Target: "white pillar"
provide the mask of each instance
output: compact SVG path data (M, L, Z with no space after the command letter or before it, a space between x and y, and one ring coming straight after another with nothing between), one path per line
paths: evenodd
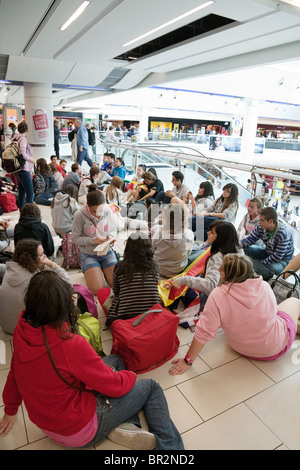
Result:
M149 115L148 108L142 107L141 110L139 128L139 142L143 143L144 142L148 139L148 119Z
M28 141L32 147L33 153L33 159L44 158L49 162L51 156L54 152L53 117L52 94L52 88L51 84L47 84L28 82L24 82L24 89L25 119L28 125Z
M241 146L240 159L240 163L253 164L256 136L257 125L258 119L258 103L249 101L246 107L243 120L243 130Z

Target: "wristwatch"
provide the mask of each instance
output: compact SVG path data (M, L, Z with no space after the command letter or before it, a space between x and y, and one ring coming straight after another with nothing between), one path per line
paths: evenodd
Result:
M192 366L193 362L187 355L184 359L184 360L186 364L186 365L191 366Z

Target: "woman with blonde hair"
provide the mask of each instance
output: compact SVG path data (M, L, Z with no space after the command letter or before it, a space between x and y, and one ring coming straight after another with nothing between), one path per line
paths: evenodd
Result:
M170 375L182 374L190 367L207 342L217 336L218 327L222 327L229 345L240 354L252 359L270 361L281 357L291 346L299 329L298 321L300 317L300 299L290 298L277 305L275 296L269 284L254 272L250 259L244 255L234 254L228 254L224 258L220 271L221 279L220 285L211 293L196 325L195 336L187 354L184 359L176 359L169 371Z

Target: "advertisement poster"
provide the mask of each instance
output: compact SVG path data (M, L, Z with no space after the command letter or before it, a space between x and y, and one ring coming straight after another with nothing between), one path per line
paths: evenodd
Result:
M11 108L9 108L5 107L6 122L7 126L9 123L13 123L16 125L18 125L18 111L17 107Z
M48 141L51 133L51 137L53 132L52 125L52 108L46 108L31 108L31 120L32 118L31 124L33 144L34 142L36 144L41 143Z
M240 152L241 150L242 137L225 136L221 135L215 136L209 136L209 150L217 151L236 152ZM263 153L264 147L264 143L263 139L256 139L254 153Z

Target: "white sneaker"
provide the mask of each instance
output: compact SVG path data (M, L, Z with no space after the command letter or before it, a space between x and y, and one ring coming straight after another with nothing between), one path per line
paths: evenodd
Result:
M107 436L108 439L118 444L128 447L133 450L151 450L155 449L156 445L156 439L154 434L148 432L136 426L131 423L124 423L119 426L111 431Z

